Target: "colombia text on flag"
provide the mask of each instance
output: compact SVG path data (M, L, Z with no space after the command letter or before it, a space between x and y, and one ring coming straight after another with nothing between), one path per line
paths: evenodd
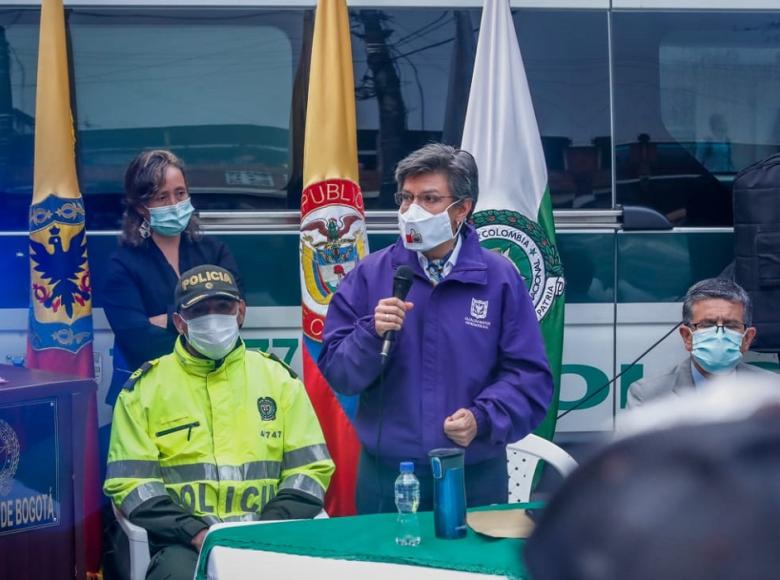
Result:
M359 442L349 418L355 407L354 398L334 394L316 365L321 345L324 319L331 297L341 280L368 251L363 201L358 179L354 86L348 13L345 0L319 0L316 11L311 60L304 151L304 189L301 202L300 250L304 346L303 350L304 378L307 390L320 422L331 455L337 467L326 497L326 510L331 516L355 514L354 498Z
M553 401L543 422L535 432L551 440L554 433L558 406L564 319L564 286L563 269L557 248L547 172L542 144L508 0L485 0L462 143L462 148L474 154L479 170L479 199L473 219L483 245L508 257L515 263L525 280L539 320L555 385Z
M30 242L31 303L26 363L28 367L87 377L93 377L92 327L90 274L88 265L84 206L77 181L74 147L75 143L70 101L63 0L42 0L36 98L36 117L33 198L29 216ZM84 553L87 575L99 573L101 552L100 499L98 476L96 400L89 400L84 450L86 467L83 506L85 520Z

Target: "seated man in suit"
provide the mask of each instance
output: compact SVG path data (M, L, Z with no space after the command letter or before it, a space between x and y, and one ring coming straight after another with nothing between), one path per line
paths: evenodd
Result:
M748 351L756 333L756 329L751 326L752 310L751 300L745 290L731 280L720 278L712 278L698 282L689 289L685 297L683 307L683 321L680 332L685 348L691 355L660 376L645 378L635 383L629 389L628 408L640 406L645 402L666 395L702 386L715 375L753 373L774 375L771 372L742 362L743 355Z

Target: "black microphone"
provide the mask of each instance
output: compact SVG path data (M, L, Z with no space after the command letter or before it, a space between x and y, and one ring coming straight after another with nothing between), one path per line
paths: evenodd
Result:
M402 265L397 268L393 280L393 297L398 298L402 301L405 301L411 287L413 280L413 271L409 266ZM380 354L383 367L389 358L389 353L395 338L396 331L390 330L384 334L384 340Z

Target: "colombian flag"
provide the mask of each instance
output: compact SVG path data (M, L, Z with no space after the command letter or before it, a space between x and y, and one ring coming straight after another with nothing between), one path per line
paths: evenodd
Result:
M300 251L303 323L303 360L305 385L323 430L330 453L336 465L336 470L326 497L326 510L331 516L355 514L355 488L359 443L350 418L356 406L355 398L336 395L329 386L316 365L321 345L324 320L328 304L340 281L368 251L363 200L358 179L354 85L348 11L345 0L319 0L316 12L309 83L304 151L304 187L301 203Z
M84 209L76 174L74 149L75 141L70 101L63 0L42 0L36 100L35 157L33 196L29 217L30 243L31 302L26 363L28 367L92 378L94 373L92 345L93 337L90 276L88 267ZM87 576L99 574L101 550L100 499L98 470L96 402L94 397L89 401L84 449L86 470L83 504L85 545L76 547L84 558Z

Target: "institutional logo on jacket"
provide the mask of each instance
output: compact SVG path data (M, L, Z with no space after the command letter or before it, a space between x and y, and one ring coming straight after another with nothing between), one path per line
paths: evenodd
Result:
M482 319L486 318L488 310L488 300L479 300L475 298L472 298L471 303L471 316L477 319Z
M263 421L272 421L276 419L277 407L276 403L272 397L262 397L257 399L257 405L260 416Z
M470 326L487 330L491 327L491 323L488 319L487 321L489 302L488 300L483 300L472 297L471 300L469 313L465 318L465 323Z

